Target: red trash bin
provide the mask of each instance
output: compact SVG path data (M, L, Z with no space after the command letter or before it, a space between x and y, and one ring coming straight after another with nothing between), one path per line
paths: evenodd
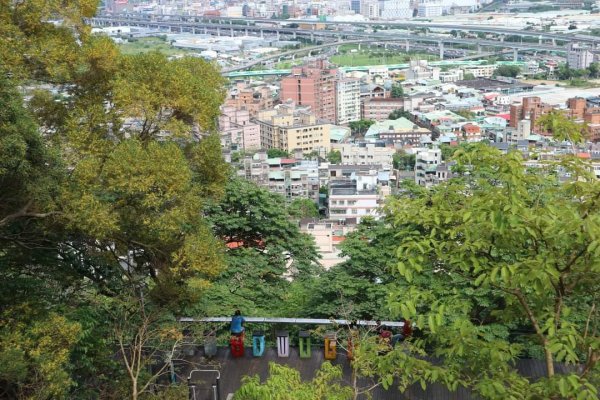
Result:
M244 336L242 335L240 336L232 336L230 339L230 343L231 353L234 358L244 357Z

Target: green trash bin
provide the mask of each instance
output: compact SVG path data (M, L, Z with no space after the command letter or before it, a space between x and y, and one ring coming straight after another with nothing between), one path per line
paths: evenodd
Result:
M310 358L311 356L311 348L310 333L307 331L300 331L299 334L299 354L300 358Z

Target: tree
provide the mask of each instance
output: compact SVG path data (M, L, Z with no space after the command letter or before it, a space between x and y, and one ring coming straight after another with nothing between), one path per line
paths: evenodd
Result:
M412 114L411 116L410 112L403 110L394 110L389 114L388 119L392 120L396 120L400 118L405 118L411 120L412 118Z
M332 366L329 362L325 362L321 366L313 380L306 382L301 381L300 373L292 368L274 363L269 363L269 378L261 384L259 376L245 377L242 386L235 395L233 399L254 400L270 399L275 400L297 399L316 400L352 400L352 388L341 386L342 371L339 366Z
M509 65L499 65L494 72L495 77L496 76L500 76L509 77L515 78L520 74L521 70L519 66Z
M290 157L290 154L287 152L286 151L274 148L272 148L267 150L267 157L270 158L286 158Z
M474 80L477 78L475 78L474 74L470 73L465 73L463 79L466 80Z
M409 154L402 150L397 152L393 156L393 165L394 169L409 171L413 171L415 166L416 158L415 154Z
M531 171L523 166L521 155L516 152L503 156L496 150L479 145L459 152L454 157L459 178L448 181L429 191L408 194L390 204L390 211L394 218L399 243L397 273L400 278L410 283L410 287L394 293L393 309L414 321L425 333L425 348L435 349L435 354L442 358L441 369L432 380L442 379L449 388L466 385L484 398L569 398L576 395L582 398L596 398L600 339L597 335L596 296L600 266L596 252L598 248L600 189L586 166L574 157L568 157L545 170ZM513 362L518 357L540 354L546 366L546 377L533 381L516 373ZM558 375L555 369L556 362L582 364L581 369ZM461 282L461 287L432 290L431 278L440 284ZM571 180L562 184L554 173L559 168L571 176ZM485 294L484 308L468 298L478 293ZM499 324L511 329L507 332L489 330Z
M454 112L458 115L468 120L471 120L475 118L476 117L475 113L474 113L468 109L461 109Z
M288 212L291 217L300 219L305 218L319 218L319 210L317 204L313 200L305 198L299 198L293 200L288 207Z
M213 65L193 58L170 61L160 53L124 57L110 38L93 35L83 19L94 15L98 1L35 1L2 3L0 15L0 44L3 50L0 66L0 260L2 319L0 326L1 391L0 397L47 398L128 397L115 388L127 364L116 362L114 350L117 344L104 303L123 299L126 289L139 286L146 301L161 312L181 311L196 303L199 290L222 271L224 250L201 211L208 201L217 201L230 174L221 156L218 137L212 134L224 94L221 75ZM31 98L25 111L17 86ZM122 327L131 333L136 326Z
M145 303L143 296L132 295L129 300L120 304L116 302L113 303L115 318L113 322L114 326L114 335L118 344L119 354L126 368L130 387L128 391L132 400L136 400L149 391L151 386L158 378L167 373L181 343L183 336L174 318L160 310L154 309ZM153 372L148 372L154 366Z
M592 63L591 63L589 67L587 69L591 78L599 78L600 76L600 63L596 62Z
M317 279L309 280L294 285L287 302L295 307L294 314L305 317L326 318L343 316L348 319L370 319L385 318L389 316L389 312L386 308L386 296L390 289L389 285L393 280L388 271L395 263L393 252L396 246L392 228L386 221L377 221L367 217L358 225L357 230L349 234L341 245L342 255L346 260L323 273Z
M376 122L372 120L368 120L362 119L358 121L353 121L349 123L349 126L351 130L352 135L364 135L367 131L371 125L372 125Z
M312 237L300 232L298 226L290 220L284 198L248 181L234 178L227 184L225 196L220 202L207 205L205 212L215 234L225 242L227 249L225 257L226 268L216 279L209 291L205 291L202 303L199 307L209 315L218 315L231 312L234 308L243 308L246 313L260 313L264 315L270 315L277 311L272 306L282 302L289 284L287 277L293 277L300 280L311 276L320 271L317 262L318 257Z
M394 98L400 98L404 97L404 91L402 86L398 84L393 84L391 90L391 97Z
M338 150L333 150L327 155L327 159L329 163L334 164L340 164L342 161L342 156L340 151Z

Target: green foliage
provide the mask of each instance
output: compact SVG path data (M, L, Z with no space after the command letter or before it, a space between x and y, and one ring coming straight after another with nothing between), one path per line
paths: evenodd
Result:
M234 399L245 400L262 400L266 399L279 400L352 400L352 389L341 385L342 371L339 366L333 366L328 362L324 362L312 380L308 382L303 382L298 371L286 366L270 362L269 378L262 384L258 376L244 378L243 385L235 394Z
M388 272L395 262L394 251L396 244L391 225L383 221L376 221L366 217L354 232L350 233L341 245L342 255L348 259L320 275L319 279L311 280L296 284L295 291L291 293L288 302L296 305L298 315L325 318L340 316L349 319L370 319L385 318L389 316L389 312L386 308L386 299L393 279Z
M327 159L329 163L334 164L341 164L342 160L342 156L340 151L338 150L333 150L327 155Z
M461 109L454 112L458 115L459 115L468 120L471 120L475 118L477 116L473 112L467 109Z
M537 125L546 131L551 133L554 139L558 141L567 141L573 144L583 143L586 133L585 126L575 122L559 112L554 111L541 117L536 121Z
M402 86L398 84L394 84L396 85L392 85L391 92L391 97L394 98L400 98L404 97L404 91Z
M267 157L270 158L289 158L290 154L286 151L274 148L272 148L267 150Z
M299 198L293 200L288 207L288 214L293 218L301 219L304 218L319 218L319 210L317 204L313 200L304 198Z
M600 189L586 166L574 158L568 158L544 171L527 171L523 165L521 156L517 151L504 156L494 149L481 145L459 150L454 156L460 176L425 192L407 194L389 204L399 239L397 277L410 283L408 290L398 290L391 295L393 311L414 320L425 333L424 341L415 343L423 350L429 348L442 360L446 386L467 385L484 398L566 398L577 395L582 398L596 398L597 365L600 340L592 327L597 325L595 305L600 265L596 254L600 223ZM517 374L512 363L517 357L533 353L535 348L542 350L547 377L535 382ZM585 372L556 375L555 362L583 363ZM558 168L571 174L572 180L561 184L552 171Z
M2 398L113 398L136 397L123 378L127 363L115 361L116 332L139 332L139 320L123 327L123 319L112 318L107 305L122 304L133 285L157 315L171 315L169 311L194 306L208 286L208 281L222 272L226 251L201 212L208 202L219 201L230 173L222 159L218 137L211 135L224 95L222 76L213 65L192 57L173 61L158 53L123 57L110 38L90 35L90 27L82 20L96 13L96 0L0 2L0 111L0 267L2 316L0 325ZM17 86L30 98L26 110Z
M497 76L510 77L515 78L521 73L521 69L519 66L509 65L499 65L494 72L494 75Z
M318 272L316 250L312 237L301 233L297 225L290 221L284 198L245 180L232 179L227 186L225 195L220 202L208 205L205 211L215 234L225 242L228 248L225 260L227 267L217 278L211 290L207 292L202 308L215 315L228 314L235 308L243 308L248 316L259 312L265 315L277 312L273 305L281 302L289 283L284 277L293 276L302 279Z
M394 169L409 171L413 171L415 166L416 160L416 154L409 154L404 151L405 150L401 150L393 154L393 165Z
M363 135L366 133L370 126L374 124L375 122L374 120L370 120L360 119L362 120L350 122L349 125L351 132L352 135Z
M33 398L37 399L56 398L67 398L68 391L74 383L69 374L69 357L72 347L79 337L80 333L80 325L54 313L44 316L32 315L32 310L14 308L4 312L0 326L0 383L5 394L13 398ZM28 320L23 319L23 313L27 314Z
M403 110L395 110L389 114L388 119L393 120L395 120L401 118L405 118L411 120L412 120L412 116L410 113L410 112Z

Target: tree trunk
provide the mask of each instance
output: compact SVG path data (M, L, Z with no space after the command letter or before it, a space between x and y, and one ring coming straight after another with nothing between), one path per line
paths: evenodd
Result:
M546 365L548 378L549 378L553 377L555 373L554 370L553 357L552 353L549 348L549 344L547 340L545 340L544 343L544 348Z
M138 393L137 382L138 381L134 380L132 382L132 400L137 400L138 398Z

